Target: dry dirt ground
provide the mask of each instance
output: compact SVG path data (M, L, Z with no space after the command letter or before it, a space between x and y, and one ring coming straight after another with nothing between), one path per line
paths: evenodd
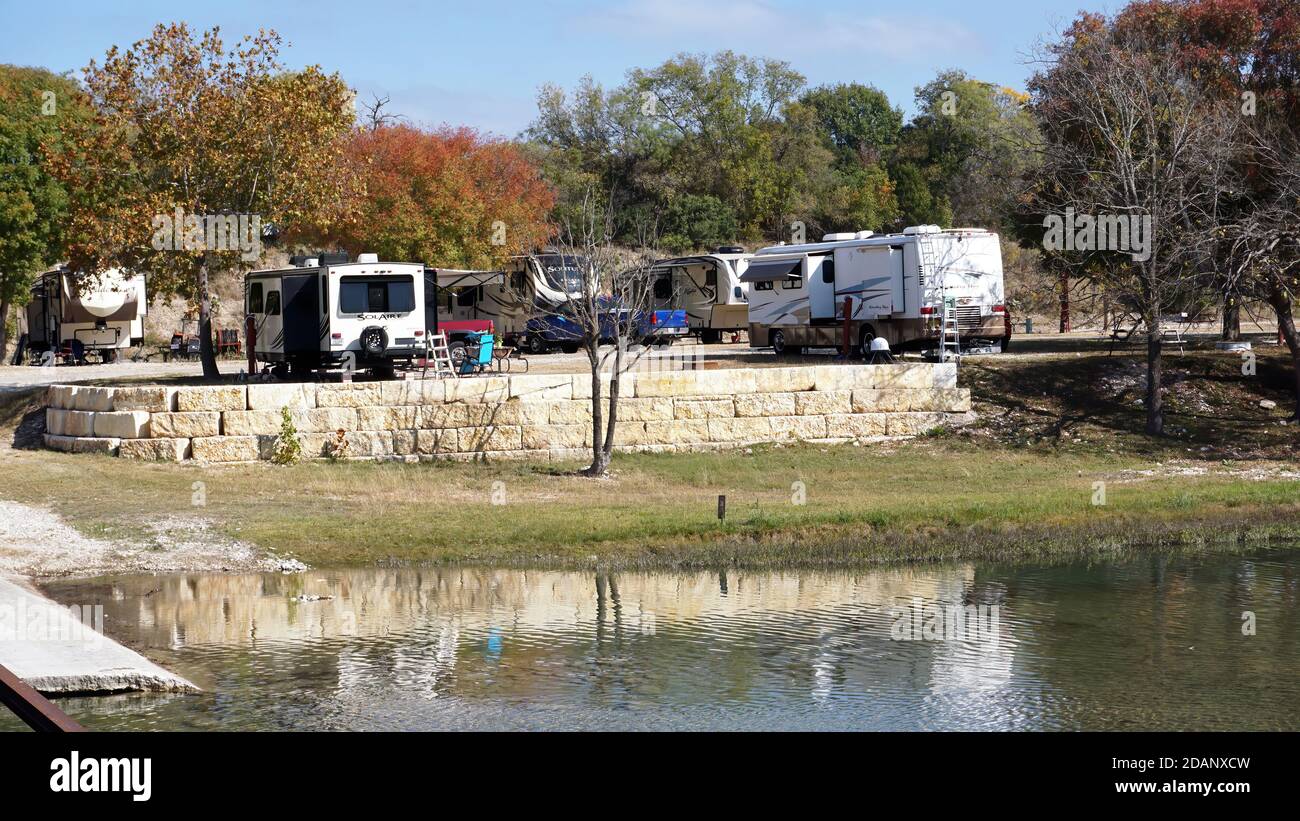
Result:
M299 561L269 558L250 545L220 535L203 519L164 518L149 522L150 538L126 544L82 535L66 524L55 514L43 508L0 500L0 574L45 577L72 575L91 576L109 573L207 571L265 571L306 569Z

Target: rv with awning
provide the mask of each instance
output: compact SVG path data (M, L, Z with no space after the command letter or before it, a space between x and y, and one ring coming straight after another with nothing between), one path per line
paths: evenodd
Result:
M748 324L751 347L772 347L778 355L798 353L809 347L837 348L842 344L847 303L851 346L868 356L873 338L884 337L894 350L942 347L950 339L961 346L1009 344L1010 324L1003 297L1003 274L998 234L975 228L947 229L930 225L909 227L899 234L876 235L869 231L826 235L820 243L769 246L754 253L739 280L749 286Z
M303 374L329 368L366 369L382 374L391 373L397 363L410 364L425 355L424 264L380 262L374 254L360 254L355 262L349 262L346 254L322 254L315 257L295 257L291 268L249 272L245 284L245 309L253 323L254 337L251 347L256 360L269 364L277 374Z
M655 261L652 271L667 278L667 286L664 290L672 294L675 306L685 310L689 329L704 343L718 343L724 333L746 330L748 323L748 285L740 280L752 256L738 246L718 247L717 252Z
M429 270L449 272L444 285L444 277L438 273L437 316L448 321L489 320L506 345L526 347L531 353L544 353L557 346L568 352L576 351L582 337L581 327L565 315L564 308L569 299L581 293L584 258L553 251L512 257L501 270L493 272L456 271L434 267ZM476 281L468 275L484 276L483 281Z
M129 274L119 269L110 269L94 276L60 267L41 274L31 290L31 299L27 306L28 349L36 354L65 352L80 360L85 354L94 352L102 362L113 362L123 350L143 344L144 331L143 322L147 309L145 278L142 274Z

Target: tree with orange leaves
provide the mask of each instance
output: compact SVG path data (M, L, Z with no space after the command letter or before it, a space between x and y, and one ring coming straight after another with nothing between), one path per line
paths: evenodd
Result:
M445 128L429 131L403 124L357 130L350 144L348 154L365 181L367 193L361 205L359 218L341 229L335 238L351 253L374 252L386 259L423 262L441 267L488 268L501 264L511 254L529 252L544 244L553 233L547 219L555 195L519 147L508 141L486 137L469 128Z

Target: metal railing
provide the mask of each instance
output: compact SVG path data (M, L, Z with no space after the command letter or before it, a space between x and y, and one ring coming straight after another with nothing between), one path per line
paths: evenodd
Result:
M0 701L31 728L39 732L83 732L84 728L41 694L2 665L0 665Z

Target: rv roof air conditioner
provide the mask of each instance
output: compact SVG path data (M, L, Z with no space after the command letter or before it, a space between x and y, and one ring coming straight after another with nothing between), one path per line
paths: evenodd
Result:
M915 235L922 234L941 233L942 229L936 225L921 225L906 227L903 232L904 235Z
M858 231L855 236L856 239L866 239L872 237L875 233L867 229L862 231Z
M716 249L715 253L724 254L741 254L745 253L745 249L741 246L721 246Z
M371 264L377 264L379 260L377 254L373 253L363 253L358 255L356 260L358 263Z
M824 235L822 239L823 242L832 242L852 240L859 237L853 232L842 232L840 233L829 233Z
M319 266L319 260L316 258L306 258L304 262L302 267L314 268Z

